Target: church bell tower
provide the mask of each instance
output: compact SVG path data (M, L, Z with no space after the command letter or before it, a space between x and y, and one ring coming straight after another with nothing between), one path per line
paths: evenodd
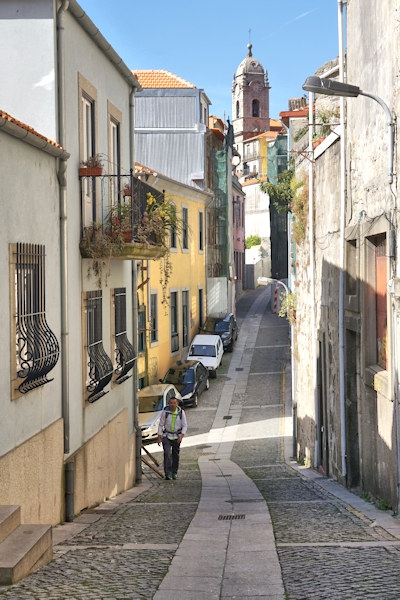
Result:
M269 92L270 88L268 78L268 73L263 67L259 61L252 56L252 44L248 44L248 53L246 57L240 64L236 72L233 77L232 92L232 122L234 134L234 140L235 146L242 158L243 156L243 142L247 139L254 137L263 132L270 130L269 106Z

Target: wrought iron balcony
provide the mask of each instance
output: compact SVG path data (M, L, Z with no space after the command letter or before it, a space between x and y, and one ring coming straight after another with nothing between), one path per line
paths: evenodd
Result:
M81 206L81 234L80 249L82 258L108 258L124 260L153 258L161 258L166 252L166 246L162 243L168 228L163 231L159 220L152 222L149 204L154 203L161 205L164 201L164 194L133 176L132 172L128 175L83 174L81 169L80 174Z

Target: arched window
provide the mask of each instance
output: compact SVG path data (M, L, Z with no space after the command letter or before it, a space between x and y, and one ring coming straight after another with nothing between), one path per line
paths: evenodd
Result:
M259 117L259 101L255 99L255 100L252 101L252 116L255 117Z
M240 112L240 105L238 100L236 103L236 118L239 118Z

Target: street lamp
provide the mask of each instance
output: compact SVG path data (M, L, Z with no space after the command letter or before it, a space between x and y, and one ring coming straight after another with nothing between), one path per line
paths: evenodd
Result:
M390 185L393 181L393 158L394 148L393 119L390 110L384 101L378 96L370 92L361 90L358 86L352 85L327 78L321 78L317 76L309 76L306 80L302 87L306 91L330 96L353 97L357 97L360 95L368 97L378 102L385 112L387 118L388 134L389 167L388 178L388 182Z

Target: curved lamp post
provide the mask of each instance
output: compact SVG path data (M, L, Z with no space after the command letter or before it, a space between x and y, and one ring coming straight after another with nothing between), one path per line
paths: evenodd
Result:
M309 76L306 80L302 87L306 91L330 96L351 97L357 97L360 95L368 97L378 102L385 112L387 120L388 132L388 143L389 159L388 182L390 185L393 181L393 153L394 147L393 124L393 119L390 110L384 101L378 96L370 92L364 91L357 86L345 83L328 78L321 78L317 76Z

